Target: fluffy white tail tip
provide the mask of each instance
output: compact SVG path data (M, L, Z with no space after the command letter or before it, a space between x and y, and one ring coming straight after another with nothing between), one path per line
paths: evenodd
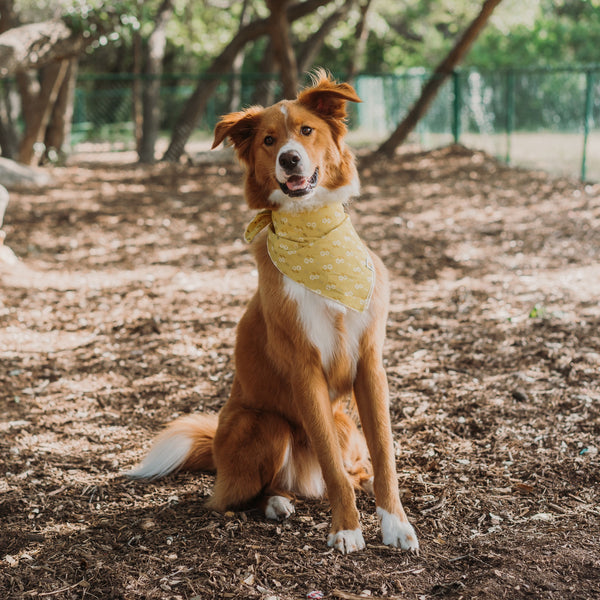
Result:
M192 441L188 436L179 434L162 440L158 440L151 449L149 453L137 467L125 473L127 477L139 479L154 479L164 476L177 470L184 463L190 452L192 447Z

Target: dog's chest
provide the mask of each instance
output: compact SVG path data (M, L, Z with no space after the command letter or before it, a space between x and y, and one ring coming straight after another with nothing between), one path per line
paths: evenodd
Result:
M372 316L369 310L360 313L342 306L309 290L300 284L284 276L284 290L287 296L297 303L298 317L306 337L311 344L319 351L323 368L326 373L330 372L335 363L344 362L347 377L353 382L359 355L360 342L371 321Z

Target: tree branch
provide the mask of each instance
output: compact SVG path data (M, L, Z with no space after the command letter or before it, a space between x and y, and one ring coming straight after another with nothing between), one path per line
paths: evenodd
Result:
M208 68L205 73L207 77L201 80L188 100L181 114L174 127L170 144L162 159L167 161L174 162L178 160L183 152L187 141L205 110L208 101L218 86L220 79L220 75L229 71L237 55L246 44L268 34L270 22L269 18L265 18L253 22L241 28L235 36ZM290 23L309 14L318 8L331 2L333 0L307 0L290 6L287 10L287 16Z
M16 27L8 30L0 35L0 77L6 77L11 76L20 71L31 69L37 69L53 61L71 57L78 54L84 49L88 42L82 34L73 32L65 23L59 20L53 20Z
M438 66L423 88L422 93L407 115L392 134L367 160L375 159L380 156L392 157L399 145L401 145L419 121L426 113L430 105L444 82L454 69L462 60L481 31L485 26L492 13L501 0L485 0L480 12L465 31L461 37L445 58Z

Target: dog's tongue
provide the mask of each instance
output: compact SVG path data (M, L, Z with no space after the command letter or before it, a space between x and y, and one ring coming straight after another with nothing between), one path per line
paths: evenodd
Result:
M297 176L292 176L286 181L286 185L288 189L294 191L306 188L307 183L307 179L303 177Z

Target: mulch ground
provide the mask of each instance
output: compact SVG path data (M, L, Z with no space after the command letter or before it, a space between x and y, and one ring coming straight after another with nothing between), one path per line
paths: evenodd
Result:
M268 522L256 512L218 514L203 507L212 485L211 475L180 474L150 483L128 481L120 474L140 460L156 432L175 416L199 410L216 412L226 399L232 378L234 329L256 284L256 272L241 234L250 216L241 199L241 169L228 162L142 167L135 164L80 162L51 169L55 182L44 190L14 189L5 221L6 242L22 260L17 266L0 266L0 598L78 599L303 599L318 591L325 598L489 598L600 599L600 263L600 187L503 166L482 153L454 147L410 155L362 169L363 194L350 208L357 231L381 255L391 274L392 296L385 356L403 501L422 543L418 557L382 546L372 498L359 497L367 550L344 557L327 547L328 503L298 499L294 516L285 523Z

